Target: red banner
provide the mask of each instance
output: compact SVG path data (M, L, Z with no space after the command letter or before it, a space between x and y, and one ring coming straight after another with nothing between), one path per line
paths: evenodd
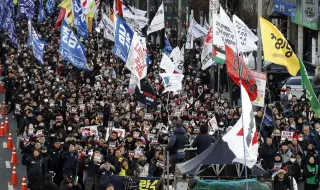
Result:
M58 29L61 25L62 22L64 18L66 13L66 9L65 8L61 8L60 12L58 16L58 18L55 25L55 29Z
M229 46L225 45L226 55L226 61L228 74L237 85L240 86L240 77L241 75L242 84L246 90L249 96L251 101L254 101L257 97L257 87L256 83L255 78L252 72L247 66L242 57L237 56ZM240 66L242 66L242 72L240 75Z

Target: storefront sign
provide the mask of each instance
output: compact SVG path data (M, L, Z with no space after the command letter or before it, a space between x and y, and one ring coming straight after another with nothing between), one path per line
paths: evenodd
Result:
M296 6L282 0L283 1L275 0L274 1L274 11L285 15L290 16L292 15L292 11L296 8Z

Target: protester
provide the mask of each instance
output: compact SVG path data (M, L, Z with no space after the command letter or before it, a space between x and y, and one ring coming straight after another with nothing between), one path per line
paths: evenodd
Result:
M308 162L304 168L303 170L303 174L302 174L305 178L304 190L305 189L318 190L319 172L319 167L317 163L316 165L315 158L316 157L311 156L309 157L308 158Z

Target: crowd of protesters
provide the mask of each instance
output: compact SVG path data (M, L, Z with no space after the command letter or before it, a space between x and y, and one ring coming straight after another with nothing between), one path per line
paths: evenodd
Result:
M44 58L44 65L40 65L33 57L31 50L27 47L27 21L17 19L15 27L20 44L18 49L12 48L6 37L2 36L1 58L5 87L5 102L8 107L8 114L12 113L16 119L22 155L22 162L27 168L28 185L32 190L43 189L63 189L109 190L113 189L113 175L147 177L161 177L165 166L171 163L170 173L174 173L174 164L185 160L185 155L183 150L187 144L196 147L198 155L207 148L219 137L207 123L215 115L220 131L225 131L236 123L242 112L241 107L230 105L229 101L211 89L208 71L198 72L200 48L194 50L185 56L183 88L182 93L162 93L164 89L159 74L165 72L158 67L162 57L162 51L159 45L148 43L150 63L146 80L156 94L156 107L147 106L140 102L134 92L129 92L130 73L112 52L113 43L105 39L93 30L84 42L90 71L78 70L69 63L62 60L58 51L61 31L52 29L56 21L56 17L49 17L40 24L33 24L41 39L46 40L46 46ZM270 94L271 101L268 107L272 112L273 124L266 124L263 119L264 109L255 111L256 124L261 136L260 141L259 160L263 168L273 174L275 190L296 189L297 182L304 181L306 190L317 189L318 183L320 158L318 152L320 148L319 130L320 119L312 110L305 94L298 98L288 90L279 94ZM81 127L97 126L97 135L85 136L81 131ZM281 139L281 131L295 132L291 141ZM271 92L275 92L276 84L270 75L267 86ZM123 137L111 128L126 129ZM165 149L171 154L168 162L164 157ZM278 95L281 101L273 101Z

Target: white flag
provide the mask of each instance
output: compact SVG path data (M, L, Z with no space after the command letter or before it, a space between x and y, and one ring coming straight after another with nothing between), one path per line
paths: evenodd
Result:
M136 31L132 39L130 50L128 56L127 62L125 66L140 80L144 78L147 74L147 64L146 60L147 56L145 50L144 44L145 40L145 38L141 37Z
M194 39L205 36L207 31L206 29L199 24L192 18L188 31L187 36L186 49L192 49L193 47L193 39Z
M213 64L212 55L213 48L212 47L212 27L210 27L205 38L204 43L203 49L201 55L202 70L204 70L211 66Z
M139 15L144 13L141 12L142 10L136 9L132 7L129 6L132 11L136 11L138 10L138 15L137 13L133 14L126 6L122 6L123 10L123 16L125 19L128 25L130 25L134 31L134 28L138 28L140 29L144 27L144 26L148 24L149 21L150 20L143 15Z
M256 128L255 119L252 108L252 104L249 98L248 94L243 86L241 84L241 90L242 110L242 114L240 118L235 125L227 134L223 136L222 140L228 143L229 149L233 152L236 158L232 161L244 164L244 159L246 159L246 163L249 168L252 168L256 164L258 155L258 136ZM245 146L246 158L244 158L244 144ZM244 135L244 141L242 140Z
M183 46L180 53L179 58L175 63L175 68L174 73L176 73L183 74L184 64L184 46Z
M163 86L164 84L165 89L163 93L170 91L174 92L178 91L182 89L182 81L184 77L184 75L182 74L178 74L164 73L160 73L162 74L158 74L162 77Z
M151 33L162 29L165 28L164 11L164 7L163 3L162 3L159 8L150 25L148 29L147 34L150 34Z
M177 61L178 61L180 53L180 50L178 46L174 48L171 53L169 57L170 58L172 58L175 64Z
M163 52L163 56L160 64L160 68L165 70L167 74L168 73L173 73L175 68L175 65L168 56L164 53Z
M239 52L245 52L256 51L257 49L257 45L254 43L259 40L258 39L256 35L252 32L242 20L235 15L233 15L233 24L234 24L237 41L237 47Z
M103 12L102 18L97 28L96 29L97 32L100 33L100 30L103 29L104 31L104 38L108 39L114 42L115 37L114 34L115 27L114 29L114 24L108 16L104 13Z

